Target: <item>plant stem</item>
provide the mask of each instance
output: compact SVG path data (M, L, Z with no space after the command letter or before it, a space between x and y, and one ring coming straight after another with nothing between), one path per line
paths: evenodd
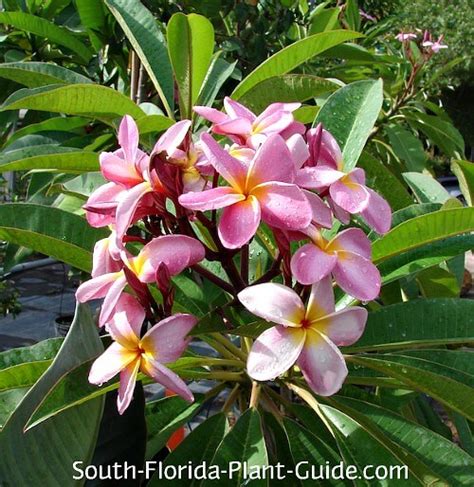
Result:
M236 355L232 353L224 346L220 343L215 340L215 339L208 337L202 337L202 340L206 342L207 343L224 357L228 359L233 360L236 358Z
M215 284L219 287L231 294L235 296L236 294L235 288L230 284L214 274L210 271L199 264L195 264L197 265L192 266L192 269L207 279Z
M229 394L223 406L222 411L226 414L228 414L232 406L235 402L237 400L239 393L240 385L241 384L237 383Z
M258 404L261 387L259 383L255 381L252 381L252 386L250 400L249 404L249 408L256 408Z
M225 347L234 355L245 362L246 362L247 358L247 356L244 352L234 345L231 341L221 334L217 333L212 333L211 336L214 340L221 344Z

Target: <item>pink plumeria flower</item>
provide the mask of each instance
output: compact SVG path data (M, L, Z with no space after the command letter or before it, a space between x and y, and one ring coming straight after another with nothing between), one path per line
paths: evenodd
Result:
M310 226L305 232L312 241L304 245L296 251L291 260L291 271L296 280L302 284L309 285L320 281L332 273L337 284L348 294L362 301L369 301L375 299L380 292L381 280L379 271L371 261L371 245L367 237L361 229L351 228L343 231L328 242L315 227Z
M403 42L413 40L417 38L417 34L416 33L406 32L400 32L400 33L395 36L395 37L398 41Z
M383 234L389 232L391 225L391 209L386 200L377 193L365 185L365 173L361 168L356 168L348 172L344 170L341 150L333 136L320 125L316 128L308 131L307 137L310 150L310 157L304 167L298 170L295 182L302 188L319 190L321 193L328 192L328 201L338 218L344 223L348 223L350 214L360 214L367 224L378 233Z
M182 379L163 364L174 362L182 355L190 340L187 336L198 320L190 314L177 314L163 320L155 325L140 339L140 331L145 315L143 309L132 296L124 294L117 304L117 308L112 320L108 322L107 328L115 342L100 356L94 361L89 374L89 382L97 385L101 385L120 373L120 384L118 393L117 404L119 413L123 414L132 400L138 373L140 371L190 402L194 400L193 395Z
M291 368L296 362L309 385L318 395L329 396L336 393L341 387L348 373L344 358L337 347L350 345L357 341L363 333L367 317L367 311L360 307L353 307L336 312L332 287L330 279L326 278L312 287L311 294L306 308L298 295L291 289L280 284L268 283L248 287L239 293L238 297L245 307L254 314L277 325L262 333L254 343L248 357L247 368L248 373L254 380L263 381L272 380Z
M280 134L284 139L290 136L294 133L305 133L304 125L294 120L293 111L300 107L301 103L275 103L270 105L258 116L244 106L228 97L224 98L224 106L226 113L208 107L200 106L195 106L194 111L206 119L213 123L212 130L214 133L228 136L232 141L240 145L256 149L265 141L268 136L275 134Z
M308 226L312 217L311 207L303 193L293 182L295 175L295 168L290 154L283 138L278 135L272 135L262 144L249 164L230 155L208 134L202 134L201 139L202 147L207 158L217 172L228 182L230 186L219 187L200 192L189 192L179 197L179 202L182 206L191 210L204 211L224 208L218 226L219 237L226 248L239 248L249 242L256 232L261 220L274 227L286 230L297 230Z
M182 235L166 235L154 239L144 246L137 256L131 256L126 251L121 253L122 261L119 270L96 276L80 285L76 292L76 299L81 303L96 299L105 298L100 312L99 325L102 326L114 315L115 307L127 284L127 279L124 270L125 265L143 284L155 282L156 272L161 264L165 264L171 276L177 275L186 268L199 262L205 257L205 250L202 244L196 239ZM101 264L97 263L97 268Z
M115 230L112 229L110 236L96 242L93 253L93 266L91 274L92 277L97 277L106 274L120 271L123 266L120 255L121 251L116 245L116 237Z
M444 35L441 35L436 41L432 41L430 35L430 38L426 40L422 43L422 46L430 49L432 53L437 53L442 49L447 49L448 45L442 43L443 39L444 39Z
M178 167L181 172L184 192L193 191L200 191L204 189L207 183L203 175L209 175L209 166L202 153L193 143L189 130L192 123L190 120L182 120L171 127L160 137L152 152L152 157L165 152L166 161Z

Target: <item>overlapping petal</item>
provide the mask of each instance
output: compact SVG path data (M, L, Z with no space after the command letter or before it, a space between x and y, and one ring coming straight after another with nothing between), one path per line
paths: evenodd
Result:
M308 243L299 248L292 257L291 262L291 272L300 284L309 285L319 281L331 273L335 267L337 262L337 256L331 253L327 253L312 243Z
M179 197L179 203L184 207L191 210L205 211L223 208L234 204L245 199L244 195L235 191L232 187L218 187L199 192L189 192L184 194Z

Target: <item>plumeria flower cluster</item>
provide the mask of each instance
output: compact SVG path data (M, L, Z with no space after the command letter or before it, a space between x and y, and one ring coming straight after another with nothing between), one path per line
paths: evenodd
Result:
M394 37L404 45L409 57L412 58L413 54L410 47L410 42L415 41L421 37L420 46L423 52L424 56L428 58L435 54L439 53L440 50L449 48L443 43L444 35L440 35L436 41L428 30L422 31L416 28L417 32L406 32L402 31Z
M173 277L183 272L199 274L219 286L232 297L231 306L242 306L270 323L269 327L254 343L248 355L247 375L255 381L273 380L295 366L317 394L329 395L339 391L347 374L344 358L337 347L353 344L363 332L367 316L365 308L354 306L335 312L334 284L358 301L369 301L377 298L381 285L380 274L372 262L370 241L362 229L348 226L354 218L381 235L390 230L392 212L387 202L367 185L364 171L359 168L347 170L337 140L322 125L309 129L294 119L299 103L274 103L259 115L232 99L224 98L225 113L208 107L195 107L196 113L211 123L210 130L193 136L191 120L178 121L160 137L149 155L140 149L138 129L133 119L126 115L121 122L118 133L119 150L100 154L100 169L107 182L91 195L84 208L90 226L110 228L110 235L95 244L92 277L78 288L76 296L79 302L103 299L98 322L111 336L113 343L93 364L88 380L99 385L120 374L118 409L121 414L130 404L138 374L142 373L191 402L193 395L180 377L165 365L175 361L183 354L189 342L189 334L199 318L188 314L173 314L174 296ZM248 280L248 246L262 226L266 226L266 235L273 235L278 251L271 268L253 283ZM219 262L228 279L220 278L209 269L208 261ZM236 255L240 253L241 271L236 266Z

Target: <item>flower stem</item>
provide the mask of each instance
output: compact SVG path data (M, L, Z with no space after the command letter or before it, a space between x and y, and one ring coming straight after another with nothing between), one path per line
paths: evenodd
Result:
M197 264L193 266L192 265L192 269L199 274L215 284L219 287L231 294L234 295L236 294L235 288L230 284L214 274L210 271L202 266Z
M256 408L258 404L261 387L259 383L255 381L252 381L252 386L250 400L249 404L249 408Z

